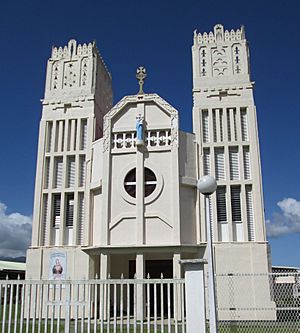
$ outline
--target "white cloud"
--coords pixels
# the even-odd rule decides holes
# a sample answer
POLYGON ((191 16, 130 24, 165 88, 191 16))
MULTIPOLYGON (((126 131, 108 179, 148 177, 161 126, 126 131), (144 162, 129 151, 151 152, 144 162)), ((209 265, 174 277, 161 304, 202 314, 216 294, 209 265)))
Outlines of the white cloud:
POLYGON ((287 198, 277 203, 277 204, 281 210, 281 213, 274 213, 272 220, 266 220, 267 234, 270 237, 276 237, 287 234, 294 233, 300 233, 300 202, 292 198, 287 198))
POLYGON ((19 213, 14 213, 7 215, 6 211, 7 207, 4 203, 0 202, 0 256, 13 257, 24 256, 28 247, 29 247, 31 239, 32 223, 32 217, 23 215, 19 213))

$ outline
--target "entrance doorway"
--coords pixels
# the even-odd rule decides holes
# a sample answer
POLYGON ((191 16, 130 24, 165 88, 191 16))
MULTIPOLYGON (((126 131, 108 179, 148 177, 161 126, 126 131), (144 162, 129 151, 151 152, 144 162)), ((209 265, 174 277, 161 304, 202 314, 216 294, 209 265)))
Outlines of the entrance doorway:
MULTIPOLYGON (((166 317, 168 316, 168 299, 170 300, 171 316, 173 315, 173 284, 168 285, 167 283, 157 284, 150 284, 149 296, 147 293, 146 287, 144 288, 145 302, 150 308, 150 315, 153 316, 155 307, 154 305, 155 293, 154 288, 156 288, 156 308, 157 314, 161 314, 163 311, 163 316, 166 317)), ((145 279, 149 275, 150 279, 160 279, 162 275, 164 279, 168 279, 173 277, 173 264, 172 260, 145 260, 145 279)), ((129 260, 129 278, 134 278, 136 271, 136 260, 129 260)), ((130 295, 130 299, 133 300, 134 294, 133 286, 131 286, 130 295)), ((130 311, 133 312, 133 302, 131 302, 130 307, 130 311)))

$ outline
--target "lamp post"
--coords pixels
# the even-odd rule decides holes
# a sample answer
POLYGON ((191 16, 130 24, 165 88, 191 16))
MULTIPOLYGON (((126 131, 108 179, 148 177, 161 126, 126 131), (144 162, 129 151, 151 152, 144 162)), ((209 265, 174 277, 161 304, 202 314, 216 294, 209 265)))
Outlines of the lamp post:
POLYGON ((203 194, 205 198, 205 216, 206 220, 207 240, 208 265, 209 279, 208 278, 209 301, 209 305, 210 313, 209 317, 210 327, 210 333, 218 333, 217 319, 216 306, 215 283, 214 276, 214 258, 213 254, 212 233, 212 226, 210 217, 209 196, 215 192, 217 188, 217 184, 215 178, 206 175, 199 179, 197 183, 197 188, 199 192, 203 194))

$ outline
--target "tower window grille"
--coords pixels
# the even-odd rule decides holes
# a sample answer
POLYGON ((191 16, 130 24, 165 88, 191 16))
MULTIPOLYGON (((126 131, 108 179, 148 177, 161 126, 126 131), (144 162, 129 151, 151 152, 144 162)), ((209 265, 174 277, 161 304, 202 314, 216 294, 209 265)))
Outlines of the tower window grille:
POLYGON ((48 206, 48 195, 46 194, 44 194, 43 197, 42 215, 42 222, 41 239, 41 246, 44 246, 46 242, 46 238, 47 224, 48 206))
POLYGON ((202 113, 202 128, 203 142, 209 142, 209 119, 208 112, 207 110, 203 110, 202 113))
POLYGON ((228 141, 231 141, 232 140, 231 135, 231 129, 230 114, 230 109, 225 110, 228 112, 226 112, 227 114, 227 129, 228 141))
POLYGON ((81 124, 81 136, 80 149, 83 150, 87 148, 87 119, 82 119, 81 124))
POLYGON ((248 236, 248 240, 251 241, 255 241, 255 233, 254 218, 253 205, 253 201, 252 186, 250 185, 251 186, 246 186, 246 199, 247 217, 248 236))
POLYGON ((75 156, 69 156, 68 159, 68 187, 74 187, 75 185, 75 156))
POLYGON ((52 148, 52 136, 53 122, 51 121, 47 121, 46 132, 46 152, 50 152, 52 148))
POLYGON ((60 220, 61 204, 61 195, 59 194, 54 194, 53 197, 53 227, 58 228, 59 228, 60 224, 60 220))
POLYGON ((225 180, 225 176, 224 159, 224 148, 215 148, 215 174, 216 180, 225 180))
POLYGON ((62 186, 63 167, 63 157, 56 157, 55 162, 55 178, 54 187, 57 188, 61 188, 62 186))
POLYGON ((66 226, 69 227, 73 227, 74 213, 74 194, 67 194, 66 199, 66 226))
POLYGON ((223 110, 221 109, 219 109, 219 118, 220 134, 220 141, 223 142, 223 110))
POLYGON ((242 108, 241 111, 241 127, 242 141, 247 141, 249 140, 248 135, 248 129, 247 114, 247 110, 246 108, 242 108))
POLYGON ((45 163, 44 180, 44 188, 47 189, 48 189, 49 185, 49 181, 50 169, 50 159, 51 158, 47 157, 45 159, 45 163))
POLYGON ((234 125, 233 123, 234 127, 234 141, 237 141, 237 116, 236 109, 234 109, 233 112, 233 117, 234 125))
POLYGON ((211 174, 211 170, 210 155, 210 149, 208 148, 204 148, 203 151, 203 174, 205 175, 209 175, 211 174))
POLYGON ((239 178, 239 156, 238 147, 230 147, 229 149, 229 153, 230 179, 233 180, 238 180, 239 178))
POLYGON ((216 116, 216 112, 219 110, 214 110, 216 109, 212 110, 213 124, 213 138, 214 142, 217 142, 217 127, 216 116))
POLYGON ((251 179, 251 172, 250 159, 250 155, 249 146, 245 146, 243 147, 243 151, 244 169, 244 176, 245 180, 247 180, 251 179))
POLYGON ((219 187, 218 187, 216 192, 217 206, 217 219, 218 223, 227 223, 227 219, 226 194, 226 188, 225 186, 221 186, 219 187))
POLYGON ((241 190, 240 186, 231 186, 231 205, 232 217, 232 221, 236 223, 242 222, 241 213, 241 190))
POLYGON ((84 193, 81 193, 81 191, 78 195, 78 243, 79 245, 83 245, 83 239, 84 221, 84 193))
POLYGON ((79 174, 79 186, 81 187, 85 185, 86 173, 86 166, 85 155, 81 155, 80 157, 79 164, 79 169, 80 167, 79 174))

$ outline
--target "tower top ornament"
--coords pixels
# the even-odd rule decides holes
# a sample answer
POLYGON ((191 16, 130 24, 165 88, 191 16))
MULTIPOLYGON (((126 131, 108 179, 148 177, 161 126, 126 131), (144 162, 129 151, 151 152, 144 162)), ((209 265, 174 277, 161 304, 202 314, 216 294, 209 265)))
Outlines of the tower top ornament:
POLYGON ((147 75, 145 67, 141 66, 137 69, 136 76, 137 80, 138 79, 139 86, 139 90, 138 94, 144 94, 143 88, 145 77, 146 79, 147 75))

